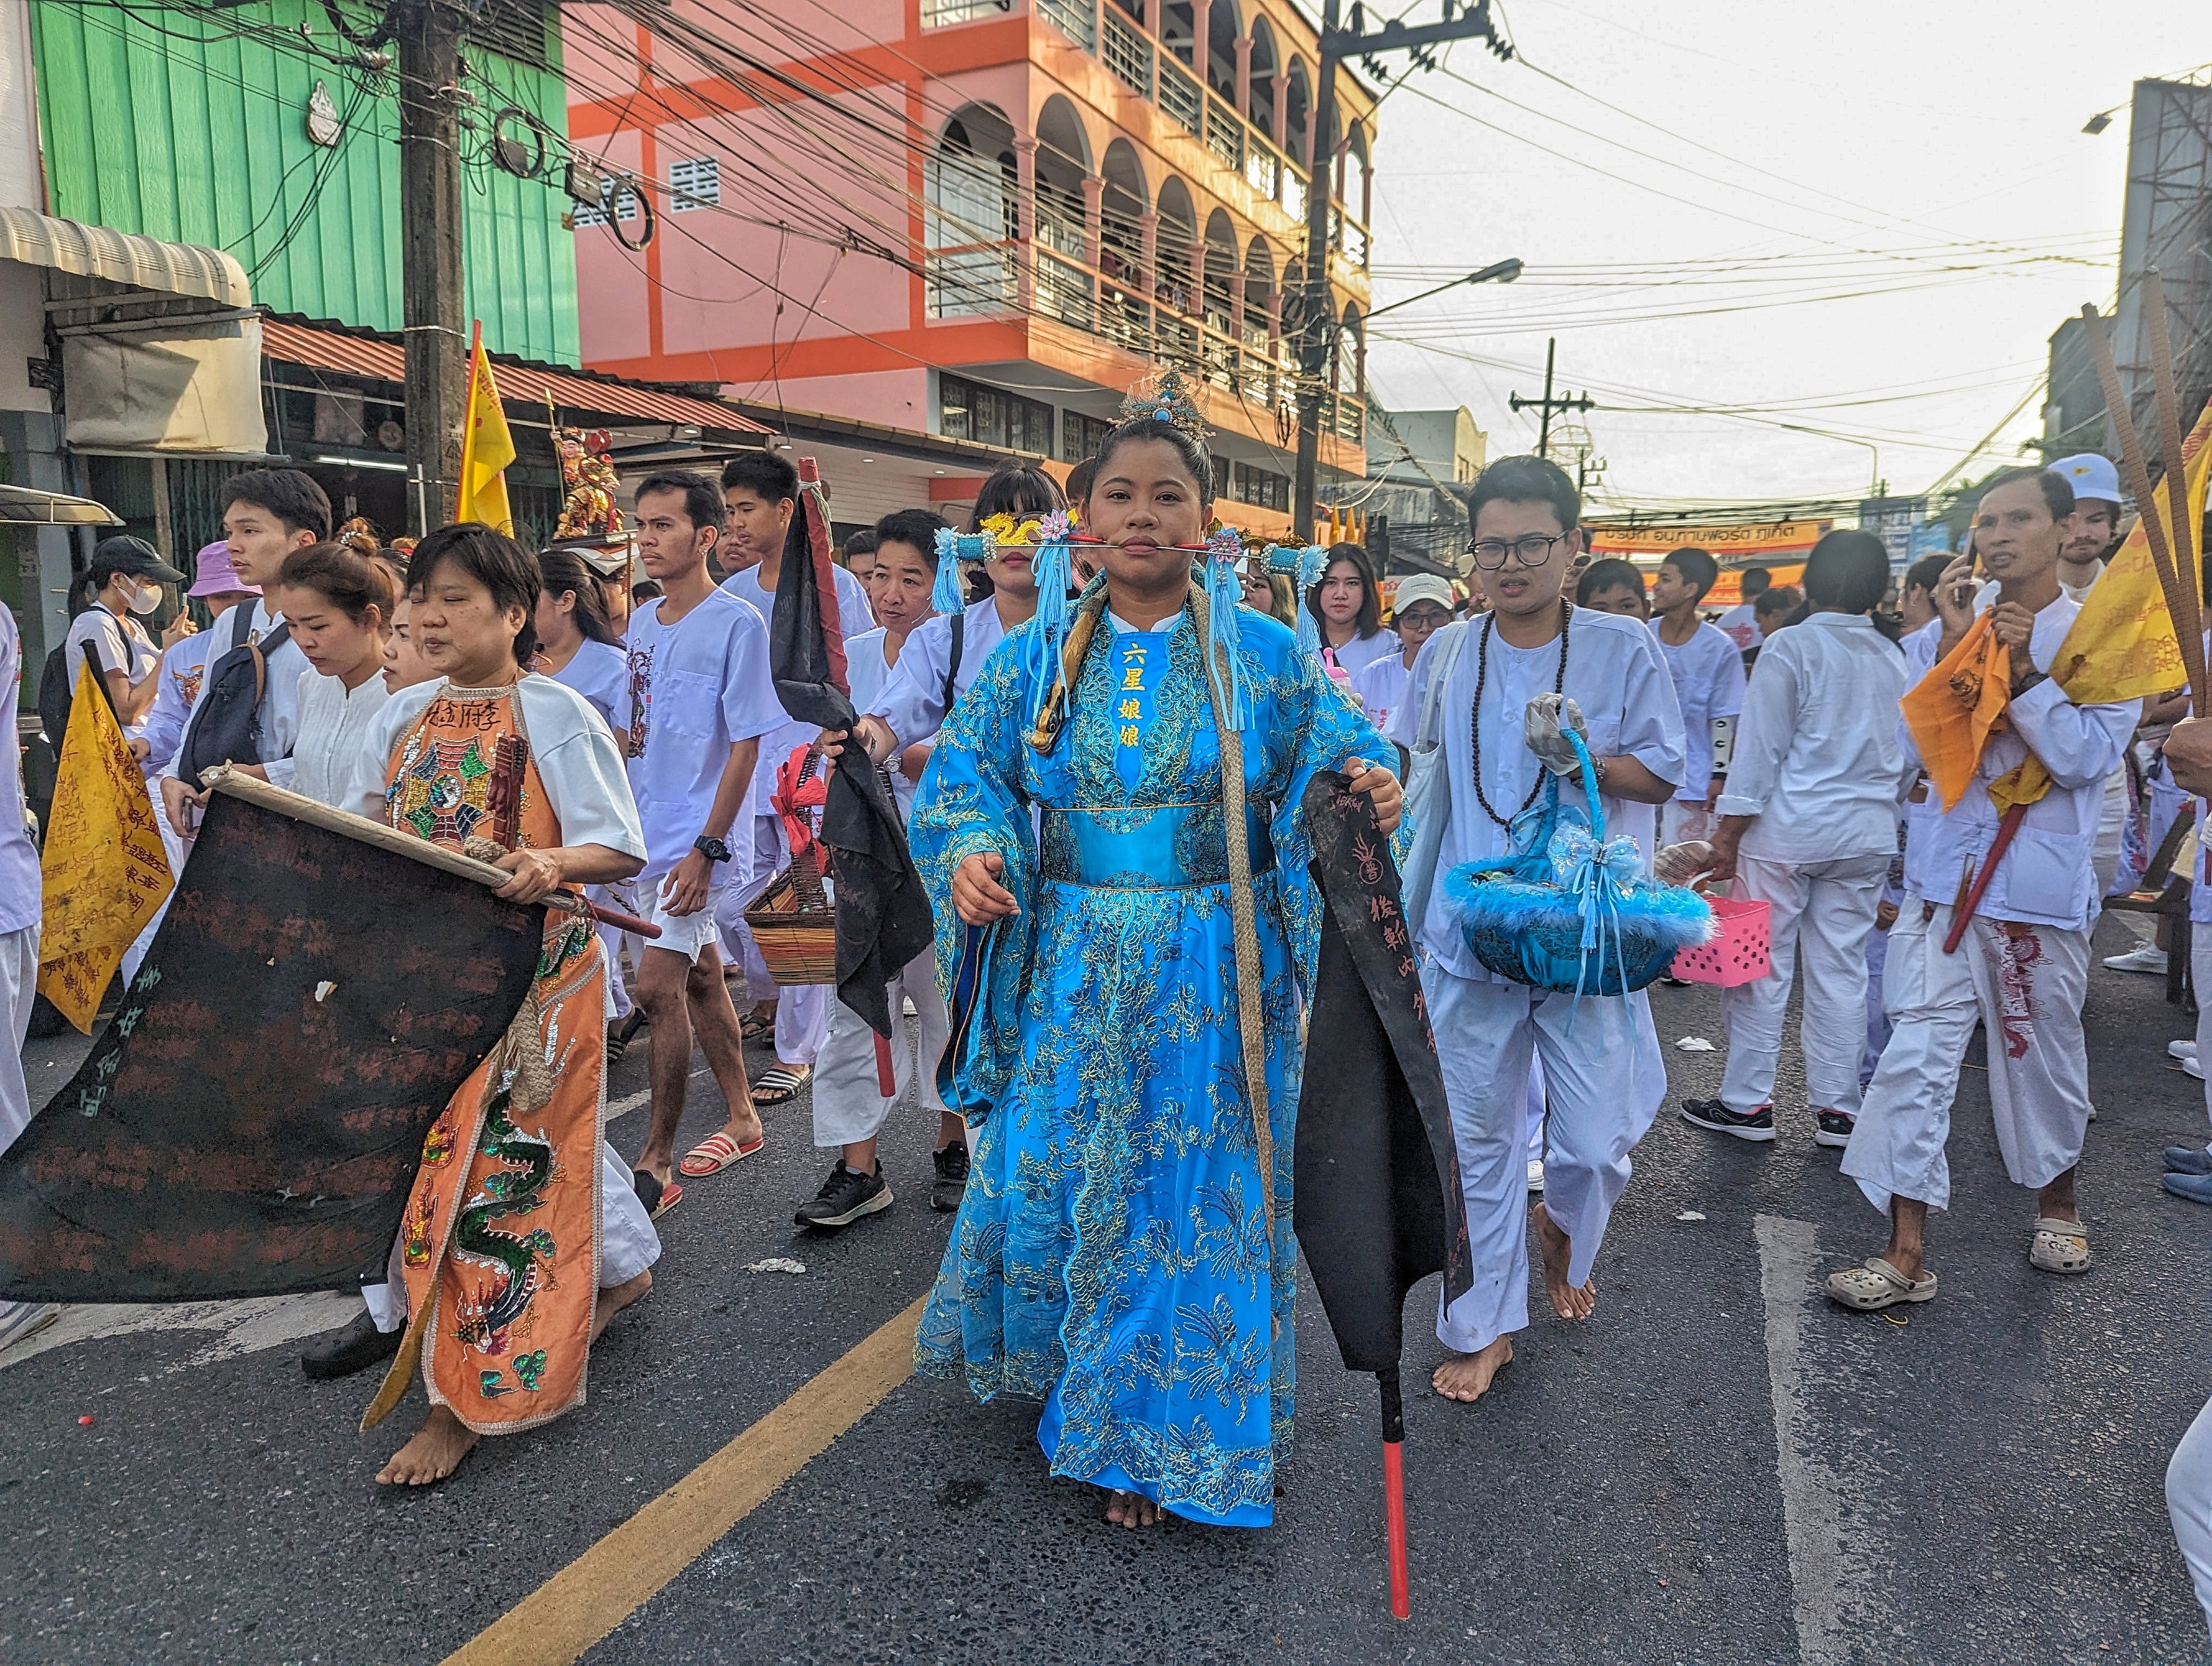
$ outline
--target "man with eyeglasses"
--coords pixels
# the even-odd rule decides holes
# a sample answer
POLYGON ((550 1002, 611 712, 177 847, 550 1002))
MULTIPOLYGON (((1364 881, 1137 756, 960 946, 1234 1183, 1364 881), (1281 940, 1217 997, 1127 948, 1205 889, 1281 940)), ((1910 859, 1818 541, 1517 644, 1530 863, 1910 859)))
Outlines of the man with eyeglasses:
MULTIPOLYGON (((1573 997, 1499 979, 1474 957, 1436 885, 1417 931, 1425 997, 1453 1116, 1474 1266, 1474 1286, 1440 1314, 1437 1334, 1453 1353, 1433 1377, 1440 1395, 1468 1402, 1486 1393, 1528 1321, 1528 1230, 1536 1232, 1551 1303, 1562 1318, 1587 1319, 1595 1305, 1591 1269, 1609 1215, 1630 1176, 1629 1151, 1652 1123, 1666 1092, 1665 1067, 1644 994, 1573 997), (1528 1175, 1524 1107, 1532 1057, 1541 1062, 1547 1103, 1546 1198, 1523 1214, 1528 1175)), ((1503 459, 1486 468, 1473 489, 1474 556, 1491 612, 1436 634, 1421 652, 1390 738, 1413 749, 1431 676, 1443 678, 1431 740, 1443 746, 1443 822, 1437 872, 1509 854, 1511 823, 1541 798, 1547 772, 1559 777, 1561 803, 1587 809, 1577 753, 1562 730, 1580 733, 1595 762, 1607 834, 1632 833, 1650 858, 1657 811, 1684 779, 1686 748, 1674 687, 1650 635, 1639 619, 1576 608, 1561 596, 1583 544, 1578 494, 1566 474, 1549 460, 1528 456, 1503 459)))

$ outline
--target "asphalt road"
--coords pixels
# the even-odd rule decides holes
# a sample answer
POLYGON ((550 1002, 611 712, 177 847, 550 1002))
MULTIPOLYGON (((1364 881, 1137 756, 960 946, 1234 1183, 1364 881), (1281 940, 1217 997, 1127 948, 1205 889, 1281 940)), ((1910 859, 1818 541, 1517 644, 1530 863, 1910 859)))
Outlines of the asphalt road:
MULTIPOLYGON (((1091 1490, 1045 1477, 1028 1408, 975 1406, 951 1385, 908 1380, 586 1654, 589 1663, 1146 1662, 1795 1663, 2200 1663, 2207 1644, 2161 1503, 2166 1457, 2208 1394, 2206 1212, 2158 1189, 2160 1145, 2204 1137, 2203 1091, 2163 1056, 2185 1025, 2152 979, 2098 971, 2088 1010, 2096 1100, 2082 1191, 2100 1264, 2079 1280, 2036 1274, 2024 1258, 2033 1201, 2003 1181, 1978 1072, 1966 1071, 1952 1147, 1956 1206, 1930 1234, 1944 1294, 1899 1322, 1837 1310, 1815 1293, 1820 1274, 1880 1247, 1881 1221, 1811 1140, 1793 1049, 1784 1055, 1783 1140, 1763 1148, 1705 1134, 1662 1113, 1598 1262, 1599 1313, 1582 1328, 1538 1318, 1492 1395, 1469 1409, 1428 1394, 1434 1284, 1410 1298, 1407 1451, 1414 1618, 1395 1623, 1386 1608, 1374 1383, 1343 1371, 1316 1303, 1302 1309, 1297 1453, 1273 1530, 1110 1529, 1091 1490)), ((347 1316, 337 1296, 164 1310, 82 1310, 0 1358, 0 1662, 363 1662, 440 1661, 914 1301, 935 1271, 950 1223, 926 1206, 933 1116, 896 1117, 885 1146, 897 1207, 832 1238, 788 1224, 823 1171, 802 1104, 770 1113, 768 1152, 692 1191, 668 1219, 655 1289, 594 1353, 590 1404, 544 1430, 484 1444, 446 1487, 395 1494, 371 1478, 420 1414, 420 1390, 381 1431, 356 1431, 374 1379, 309 1384, 295 1366, 296 1339, 347 1316), (803 1262, 803 1275, 744 1270, 771 1256, 803 1262)), ((1674 1049, 1686 1034, 1725 1040, 1711 991, 1654 991, 1677 1097, 1716 1088, 1723 1055, 1674 1049)), ((32 1080, 60 1083, 82 1043, 33 1043, 32 1080)), ((719 1122, 711 1082, 698 1080, 687 1134, 719 1122)), ((611 1099, 643 1086, 642 1049, 617 1065, 611 1099)), ((626 1153, 644 1136, 641 1112, 611 1126, 626 1153)))

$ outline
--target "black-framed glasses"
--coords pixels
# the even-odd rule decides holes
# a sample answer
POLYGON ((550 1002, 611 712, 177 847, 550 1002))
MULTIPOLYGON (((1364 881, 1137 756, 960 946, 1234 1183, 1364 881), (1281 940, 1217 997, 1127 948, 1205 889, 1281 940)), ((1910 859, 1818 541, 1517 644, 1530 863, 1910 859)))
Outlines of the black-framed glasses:
POLYGON ((1553 547, 1572 535, 1569 532, 1556 535, 1530 535, 1509 542, 1492 538, 1473 543, 1471 551, 1478 569, 1489 571, 1500 570, 1504 565, 1509 553, 1522 567, 1534 568, 1546 563, 1553 547))

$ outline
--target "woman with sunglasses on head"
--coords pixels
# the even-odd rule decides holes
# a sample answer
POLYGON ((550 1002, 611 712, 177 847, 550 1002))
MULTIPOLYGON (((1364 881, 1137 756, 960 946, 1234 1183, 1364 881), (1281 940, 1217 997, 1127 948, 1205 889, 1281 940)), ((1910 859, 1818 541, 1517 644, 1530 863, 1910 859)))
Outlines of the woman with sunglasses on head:
POLYGON ((915 801, 911 843, 938 907, 941 961, 981 979, 975 1015, 954 1043, 955 1091, 975 1131, 970 1182, 915 1345, 919 1371, 966 1379, 976 1395, 1042 1399, 1039 1437, 1053 1472, 1100 1486, 1116 1525, 1150 1526, 1164 1510, 1210 1525, 1268 1525, 1291 1420, 1296 1255, 1290 1212, 1291 1151, 1301 1061, 1297 989, 1315 988, 1315 910, 1301 795, 1318 769, 1341 769, 1395 828, 1401 798, 1386 745, 1283 626, 1238 605, 1233 584, 1194 582, 1214 490, 1196 413, 1169 398, 1148 399, 1100 446, 1085 518, 1104 568, 1070 609, 1051 610, 1012 633, 949 718, 915 801), (1240 961, 1257 986, 1263 1061, 1242 1050, 1240 961), (1254 904, 1249 935, 1232 928, 1232 892, 1254 904))

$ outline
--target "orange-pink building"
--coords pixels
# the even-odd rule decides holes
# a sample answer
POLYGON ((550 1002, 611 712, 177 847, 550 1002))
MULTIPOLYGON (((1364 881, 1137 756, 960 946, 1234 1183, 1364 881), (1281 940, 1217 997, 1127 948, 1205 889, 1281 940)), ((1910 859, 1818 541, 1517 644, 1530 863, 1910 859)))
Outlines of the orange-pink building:
MULTIPOLYGON (((734 398, 969 441, 1068 465, 1087 455, 1129 387, 1157 361, 1183 364, 1203 382, 1228 518, 1255 531, 1288 528, 1297 331, 1314 120, 1315 27, 1290 0, 677 0, 650 32, 609 7, 567 12, 571 140, 607 180, 607 212, 581 211, 576 246, 583 357, 592 368, 657 381, 706 384, 734 398)), ((1347 138, 1333 150, 1332 318, 1338 324, 1321 456, 1324 479, 1362 475, 1372 94, 1347 72, 1337 88, 1347 138)), ((976 478, 879 457, 882 489, 841 480, 845 511, 927 494, 949 508, 971 499, 976 478)))

